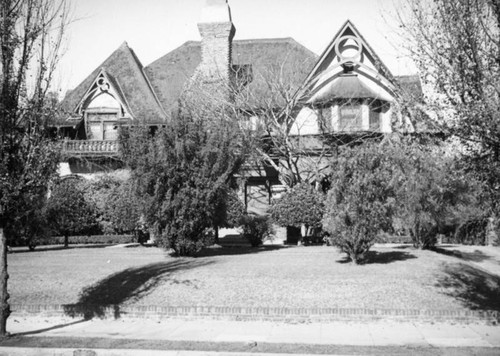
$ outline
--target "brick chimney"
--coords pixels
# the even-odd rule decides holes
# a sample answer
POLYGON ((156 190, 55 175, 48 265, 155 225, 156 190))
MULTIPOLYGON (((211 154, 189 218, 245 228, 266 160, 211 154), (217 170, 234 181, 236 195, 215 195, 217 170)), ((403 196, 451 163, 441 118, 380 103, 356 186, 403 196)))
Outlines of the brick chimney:
POLYGON ((230 9, 227 0, 207 0, 203 9, 198 27, 202 39, 201 43, 202 61, 198 68, 198 74, 201 76, 204 83, 223 83, 227 85, 230 83, 231 75, 232 53, 231 55, 232 42, 235 32, 235 28, 232 22, 230 9))

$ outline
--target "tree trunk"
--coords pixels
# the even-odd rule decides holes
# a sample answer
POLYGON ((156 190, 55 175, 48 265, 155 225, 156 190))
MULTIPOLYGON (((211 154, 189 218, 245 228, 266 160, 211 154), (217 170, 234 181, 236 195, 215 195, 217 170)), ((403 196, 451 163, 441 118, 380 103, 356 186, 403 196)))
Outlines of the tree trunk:
POLYGON ((300 246, 304 244, 305 238, 307 235, 308 229, 307 225, 303 224, 302 223, 300 230, 300 237, 298 241, 297 240, 297 245, 300 246))
POLYGON ((7 267, 7 241, 6 236, 2 227, 0 227, 0 309, 0 337, 3 337, 7 335, 6 325, 8 316, 10 315, 10 307, 8 302, 9 296, 7 289, 7 282, 8 278, 7 267))
POLYGON ((64 246, 66 249, 69 245, 69 240, 68 242, 69 238, 69 237, 68 235, 64 235, 64 246))
POLYGON ((491 215, 488 219, 485 234, 486 234, 485 239, 485 245, 488 246, 493 246, 497 240, 498 239, 498 235, 496 229, 496 225, 497 219, 495 215, 491 215))
POLYGON ((219 244, 219 228, 220 227, 216 226, 214 228, 214 244, 219 244))

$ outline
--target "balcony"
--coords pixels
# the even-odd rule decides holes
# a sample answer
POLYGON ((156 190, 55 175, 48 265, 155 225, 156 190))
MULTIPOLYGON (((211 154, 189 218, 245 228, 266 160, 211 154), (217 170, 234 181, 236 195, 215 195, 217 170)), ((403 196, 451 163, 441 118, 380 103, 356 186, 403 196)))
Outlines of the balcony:
POLYGON ((62 147, 62 153, 67 156, 76 156, 81 157, 85 156, 90 157, 109 157, 118 155, 118 141, 98 140, 64 140, 62 147))

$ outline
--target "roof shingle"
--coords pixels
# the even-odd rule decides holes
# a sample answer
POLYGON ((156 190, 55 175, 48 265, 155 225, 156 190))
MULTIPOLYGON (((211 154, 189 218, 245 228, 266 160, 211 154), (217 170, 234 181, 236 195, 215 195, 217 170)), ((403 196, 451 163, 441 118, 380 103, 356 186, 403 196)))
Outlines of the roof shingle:
MULTIPOLYGON (((133 51, 125 42, 115 51, 79 85, 67 94, 62 103, 64 115, 57 124, 63 124, 79 103, 101 70, 104 69, 120 88, 136 120, 151 124, 161 123, 177 112, 179 98, 201 61, 201 43, 197 41, 188 41, 144 68, 133 51)), ((251 81, 245 86, 237 104, 246 109, 268 108, 285 104, 282 91, 292 94, 301 87, 313 67, 317 64, 318 56, 291 38, 235 40, 232 47, 233 66, 244 70, 251 74, 251 81)), ((422 90, 418 76, 395 77, 402 89, 421 97, 422 90)))
MULTIPOLYGON (((245 105, 250 108, 266 105, 263 101, 273 100, 279 103, 280 98, 276 97, 278 93, 271 88, 270 84, 274 84, 280 79, 287 85, 290 92, 296 90, 303 82, 310 69, 318 56, 291 38, 281 38, 279 39, 266 39, 234 40, 232 49, 233 65, 239 66, 250 65, 253 79, 245 89, 245 105)), ((147 66, 146 72, 163 106, 167 112, 175 112, 177 108, 177 100, 185 87, 186 82, 190 79, 201 61, 201 42, 189 41, 147 66)))

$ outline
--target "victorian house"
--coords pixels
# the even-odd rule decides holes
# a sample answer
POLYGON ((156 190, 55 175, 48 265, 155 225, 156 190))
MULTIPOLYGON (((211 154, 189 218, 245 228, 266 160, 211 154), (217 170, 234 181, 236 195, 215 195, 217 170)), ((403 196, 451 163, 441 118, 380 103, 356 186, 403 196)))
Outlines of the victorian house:
MULTIPOLYGON (((263 102, 274 95, 270 83, 277 72, 286 80, 289 92, 294 94, 293 121, 289 128, 289 135, 314 151, 325 136, 346 137, 362 133, 381 134, 397 130, 415 131, 414 123, 402 115, 398 107, 404 95, 421 96, 420 82, 416 76, 394 77, 352 22, 346 20, 322 54, 318 56, 291 38, 233 40, 235 30, 227 0, 207 0, 198 28, 202 41, 189 41, 144 67, 136 54, 125 42, 117 49, 79 85, 67 94, 62 103, 65 114, 53 125, 64 142, 63 174, 90 174, 102 169, 117 169, 123 165, 118 158, 117 132, 120 125, 136 125, 143 124, 155 127, 166 123, 177 115, 181 98, 186 88, 201 77, 206 84, 211 80, 240 81, 248 94, 244 104, 257 123, 259 109, 263 102)), ((249 208, 260 209, 268 203, 273 192, 281 183, 279 172, 270 165, 249 169, 241 174, 245 177, 244 195, 249 208)))

